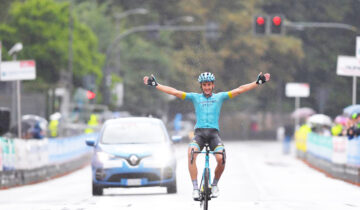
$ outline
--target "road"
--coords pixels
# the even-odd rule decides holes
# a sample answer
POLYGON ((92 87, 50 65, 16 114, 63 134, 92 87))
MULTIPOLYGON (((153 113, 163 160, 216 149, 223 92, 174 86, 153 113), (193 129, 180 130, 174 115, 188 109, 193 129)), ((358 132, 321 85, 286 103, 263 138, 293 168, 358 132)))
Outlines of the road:
MULTIPOLYGON (((301 161, 295 158, 294 151, 289 155, 282 155, 280 142, 258 141, 232 141, 225 143, 227 154, 227 163, 225 171, 219 183, 220 195, 217 199, 210 200, 209 209, 217 209, 221 210, 234 209, 263 210, 313 210, 320 209, 333 210, 360 209, 360 187, 338 180, 327 177, 323 174, 309 167, 301 161)), ((14 188, 0 191, 0 210, 7 210, 86 210, 93 210, 98 209, 105 210, 120 209, 131 210, 154 209, 158 210, 167 209, 177 209, 181 210, 200 209, 199 203, 191 200, 192 186, 187 169, 186 145, 177 145, 176 152, 178 163, 177 173, 178 183, 178 194, 166 195, 166 189, 161 187, 125 189, 105 189, 104 196, 96 197, 91 196, 91 180, 90 167, 88 166, 69 175, 37 184, 14 188)), ((198 162, 199 167, 203 165, 203 159, 199 157, 198 162)), ((211 167, 215 166, 214 159, 211 157, 211 167)))

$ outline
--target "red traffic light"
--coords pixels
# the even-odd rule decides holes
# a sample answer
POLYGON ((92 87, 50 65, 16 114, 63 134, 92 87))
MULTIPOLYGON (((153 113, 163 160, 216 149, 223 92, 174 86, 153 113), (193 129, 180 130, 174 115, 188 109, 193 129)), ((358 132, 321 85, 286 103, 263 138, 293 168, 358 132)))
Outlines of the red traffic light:
POLYGON ((272 21, 275 26, 279 26, 280 25, 282 20, 281 17, 277 16, 276 16, 274 17, 273 17, 272 21))
POLYGON ((265 23, 265 19, 264 18, 260 16, 261 17, 257 17, 256 19, 256 23, 259 25, 264 25, 265 23))
POLYGON ((91 91, 87 91, 86 94, 87 98, 90 100, 95 98, 96 94, 95 93, 91 91))

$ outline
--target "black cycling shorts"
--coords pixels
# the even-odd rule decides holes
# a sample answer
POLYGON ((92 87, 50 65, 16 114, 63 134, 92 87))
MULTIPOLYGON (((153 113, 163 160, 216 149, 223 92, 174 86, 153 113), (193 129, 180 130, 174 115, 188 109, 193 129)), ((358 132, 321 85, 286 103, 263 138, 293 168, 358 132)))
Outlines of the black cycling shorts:
POLYGON ((224 149, 224 145, 219 135, 219 131, 217 129, 211 128, 198 128, 196 129, 195 130, 194 137, 192 141, 189 145, 190 147, 193 146, 197 147, 199 150, 200 152, 204 147, 206 142, 207 144, 208 142, 211 151, 217 151, 222 150, 224 149))

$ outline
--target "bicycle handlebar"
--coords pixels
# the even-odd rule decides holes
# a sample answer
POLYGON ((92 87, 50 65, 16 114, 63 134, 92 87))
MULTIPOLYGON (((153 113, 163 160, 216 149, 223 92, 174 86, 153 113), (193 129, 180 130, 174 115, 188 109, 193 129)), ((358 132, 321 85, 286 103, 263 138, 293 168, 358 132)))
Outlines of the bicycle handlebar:
MULTIPOLYGON (((223 152, 217 152, 209 151, 210 154, 219 154, 223 155, 223 152)), ((204 151, 194 151, 194 153, 204 153, 204 154, 208 152, 204 151)))

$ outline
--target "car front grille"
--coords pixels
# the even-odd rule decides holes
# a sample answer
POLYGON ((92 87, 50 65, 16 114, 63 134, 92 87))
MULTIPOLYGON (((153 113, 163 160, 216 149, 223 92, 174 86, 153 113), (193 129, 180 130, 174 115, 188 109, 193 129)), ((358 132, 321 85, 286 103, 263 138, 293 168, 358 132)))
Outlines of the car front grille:
POLYGON ((108 180, 110 182, 120 182, 122 178, 123 179, 138 179, 145 178, 149 181, 158 181, 162 179, 158 176, 158 175, 150 173, 124 173, 120 174, 116 174, 111 176, 108 180))

